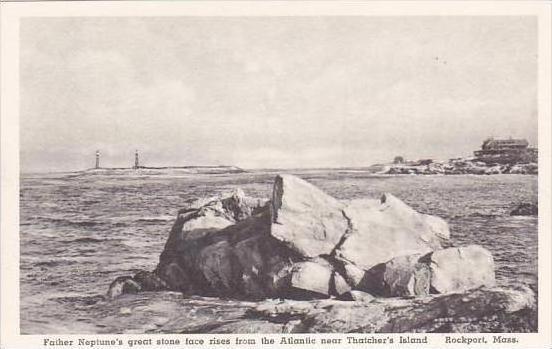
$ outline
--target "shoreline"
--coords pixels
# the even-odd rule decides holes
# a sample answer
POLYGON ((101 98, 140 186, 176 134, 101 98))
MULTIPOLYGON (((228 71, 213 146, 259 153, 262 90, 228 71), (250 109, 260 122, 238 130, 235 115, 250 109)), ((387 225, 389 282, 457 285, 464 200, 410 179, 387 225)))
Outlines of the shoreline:
MULTIPOLYGON (((307 172, 318 173, 324 172, 368 174, 381 177, 411 175, 436 176, 473 175, 479 176, 486 175, 538 175, 538 165, 527 164, 527 165, 537 166, 535 170, 517 173, 495 171, 486 173, 483 171, 476 171, 472 172, 468 171, 463 172, 451 170, 447 171, 435 171, 427 170, 427 166, 415 166, 388 164, 386 165, 373 165, 368 167, 318 168, 282 168, 254 169, 242 168, 235 166, 194 166, 172 167, 141 167, 137 169, 131 168, 105 168, 68 171, 38 171, 20 172, 20 177, 48 175, 65 175, 88 174, 120 174, 134 174, 132 173, 141 174, 141 170, 167 172, 172 170, 181 171, 187 171, 188 174, 235 174, 252 173, 250 174, 279 172, 288 173, 303 173, 307 172), (215 172, 208 170, 221 170, 215 172), (194 170, 199 170, 196 172, 191 172, 194 170)), ((516 166, 522 166, 526 164, 517 164, 516 166)))

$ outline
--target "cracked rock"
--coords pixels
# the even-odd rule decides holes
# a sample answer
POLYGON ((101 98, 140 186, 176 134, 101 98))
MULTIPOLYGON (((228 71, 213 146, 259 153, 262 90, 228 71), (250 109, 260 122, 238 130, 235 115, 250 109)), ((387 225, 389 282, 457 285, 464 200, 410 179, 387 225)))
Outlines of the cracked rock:
POLYGON ((350 219, 354 230, 335 253, 340 259, 347 261, 366 271, 379 264, 384 263, 397 256, 417 254, 424 254, 442 248, 441 241, 449 235, 448 224, 438 217, 426 218, 429 216, 419 213, 393 195, 386 193, 381 200, 360 199, 351 201, 345 209, 345 213, 350 219))
POLYGON ((342 212, 344 205, 336 199, 330 196, 311 184, 297 177, 290 175, 278 175, 275 180, 272 199, 272 219, 271 236, 281 241, 300 254, 306 257, 314 257, 331 253, 342 237, 347 231, 348 223, 342 212))

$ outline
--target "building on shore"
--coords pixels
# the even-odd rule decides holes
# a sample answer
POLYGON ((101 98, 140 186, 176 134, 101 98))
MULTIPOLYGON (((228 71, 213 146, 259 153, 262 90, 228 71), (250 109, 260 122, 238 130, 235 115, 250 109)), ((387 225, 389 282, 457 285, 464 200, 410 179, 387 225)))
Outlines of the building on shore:
POLYGON ((396 156, 393 161, 393 164, 404 164, 405 162, 404 158, 401 156, 396 156))
POLYGON ((494 163, 499 164, 506 164, 529 163, 538 161, 538 148, 530 148, 527 140, 523 139, 498 139, 488 138, 483 143, 480 150, 474 151, 475 160, 490 164, 494 163))

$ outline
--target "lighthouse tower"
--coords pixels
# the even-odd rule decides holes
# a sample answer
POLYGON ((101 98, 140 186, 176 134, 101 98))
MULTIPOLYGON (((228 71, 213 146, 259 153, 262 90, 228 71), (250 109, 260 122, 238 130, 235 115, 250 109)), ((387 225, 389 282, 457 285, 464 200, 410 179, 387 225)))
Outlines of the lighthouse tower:
POLYGON ((96 152, 96 159, 95 168, 98 169, 100 168, 100 152, 98 149, 96 152))
POLYGON ((136 150, 135 153, 135 160, 134 169, 138 169, 139 167, 139 157, 138 150, 136 150))

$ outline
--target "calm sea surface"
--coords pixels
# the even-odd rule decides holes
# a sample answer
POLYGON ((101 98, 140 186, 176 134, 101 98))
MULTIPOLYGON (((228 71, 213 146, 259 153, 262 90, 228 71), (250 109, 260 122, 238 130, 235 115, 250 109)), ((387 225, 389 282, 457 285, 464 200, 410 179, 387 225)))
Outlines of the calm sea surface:
MULTIPOLYGON (((120 321, 105 319, 101 307, 112 307, 117 300, 107 301, 93 307, 106 292, 110 283, 118 276, 130 275, 141 269, 152 270, 155 266, 178 210, 189 200, 228 191, 240 186, 248 195, 269 198, 275 172, 255 172, 243 174, 221 175, 147 175, 58 174, 24 175, 21 179, 20 206, 20 287, 21 331, 25 334, 54 333, 113 333, 122 331, 120 321)), ((378 197, 383 192, 390 192, 421 212, 440 216, 448 221, 451 227, 452 245, 480 244, 492 251, 497 267, 497 280, 500 285, 523 283, 534 287, 537 282, 537 217, 511 217, 508 213, 516 203, 537 201, 537 176, 516 175, 476 176, 375 176, 360 172, 303 171, 294 173, 311 182, 337 198, 346 199, 365 197, 378 197)))

